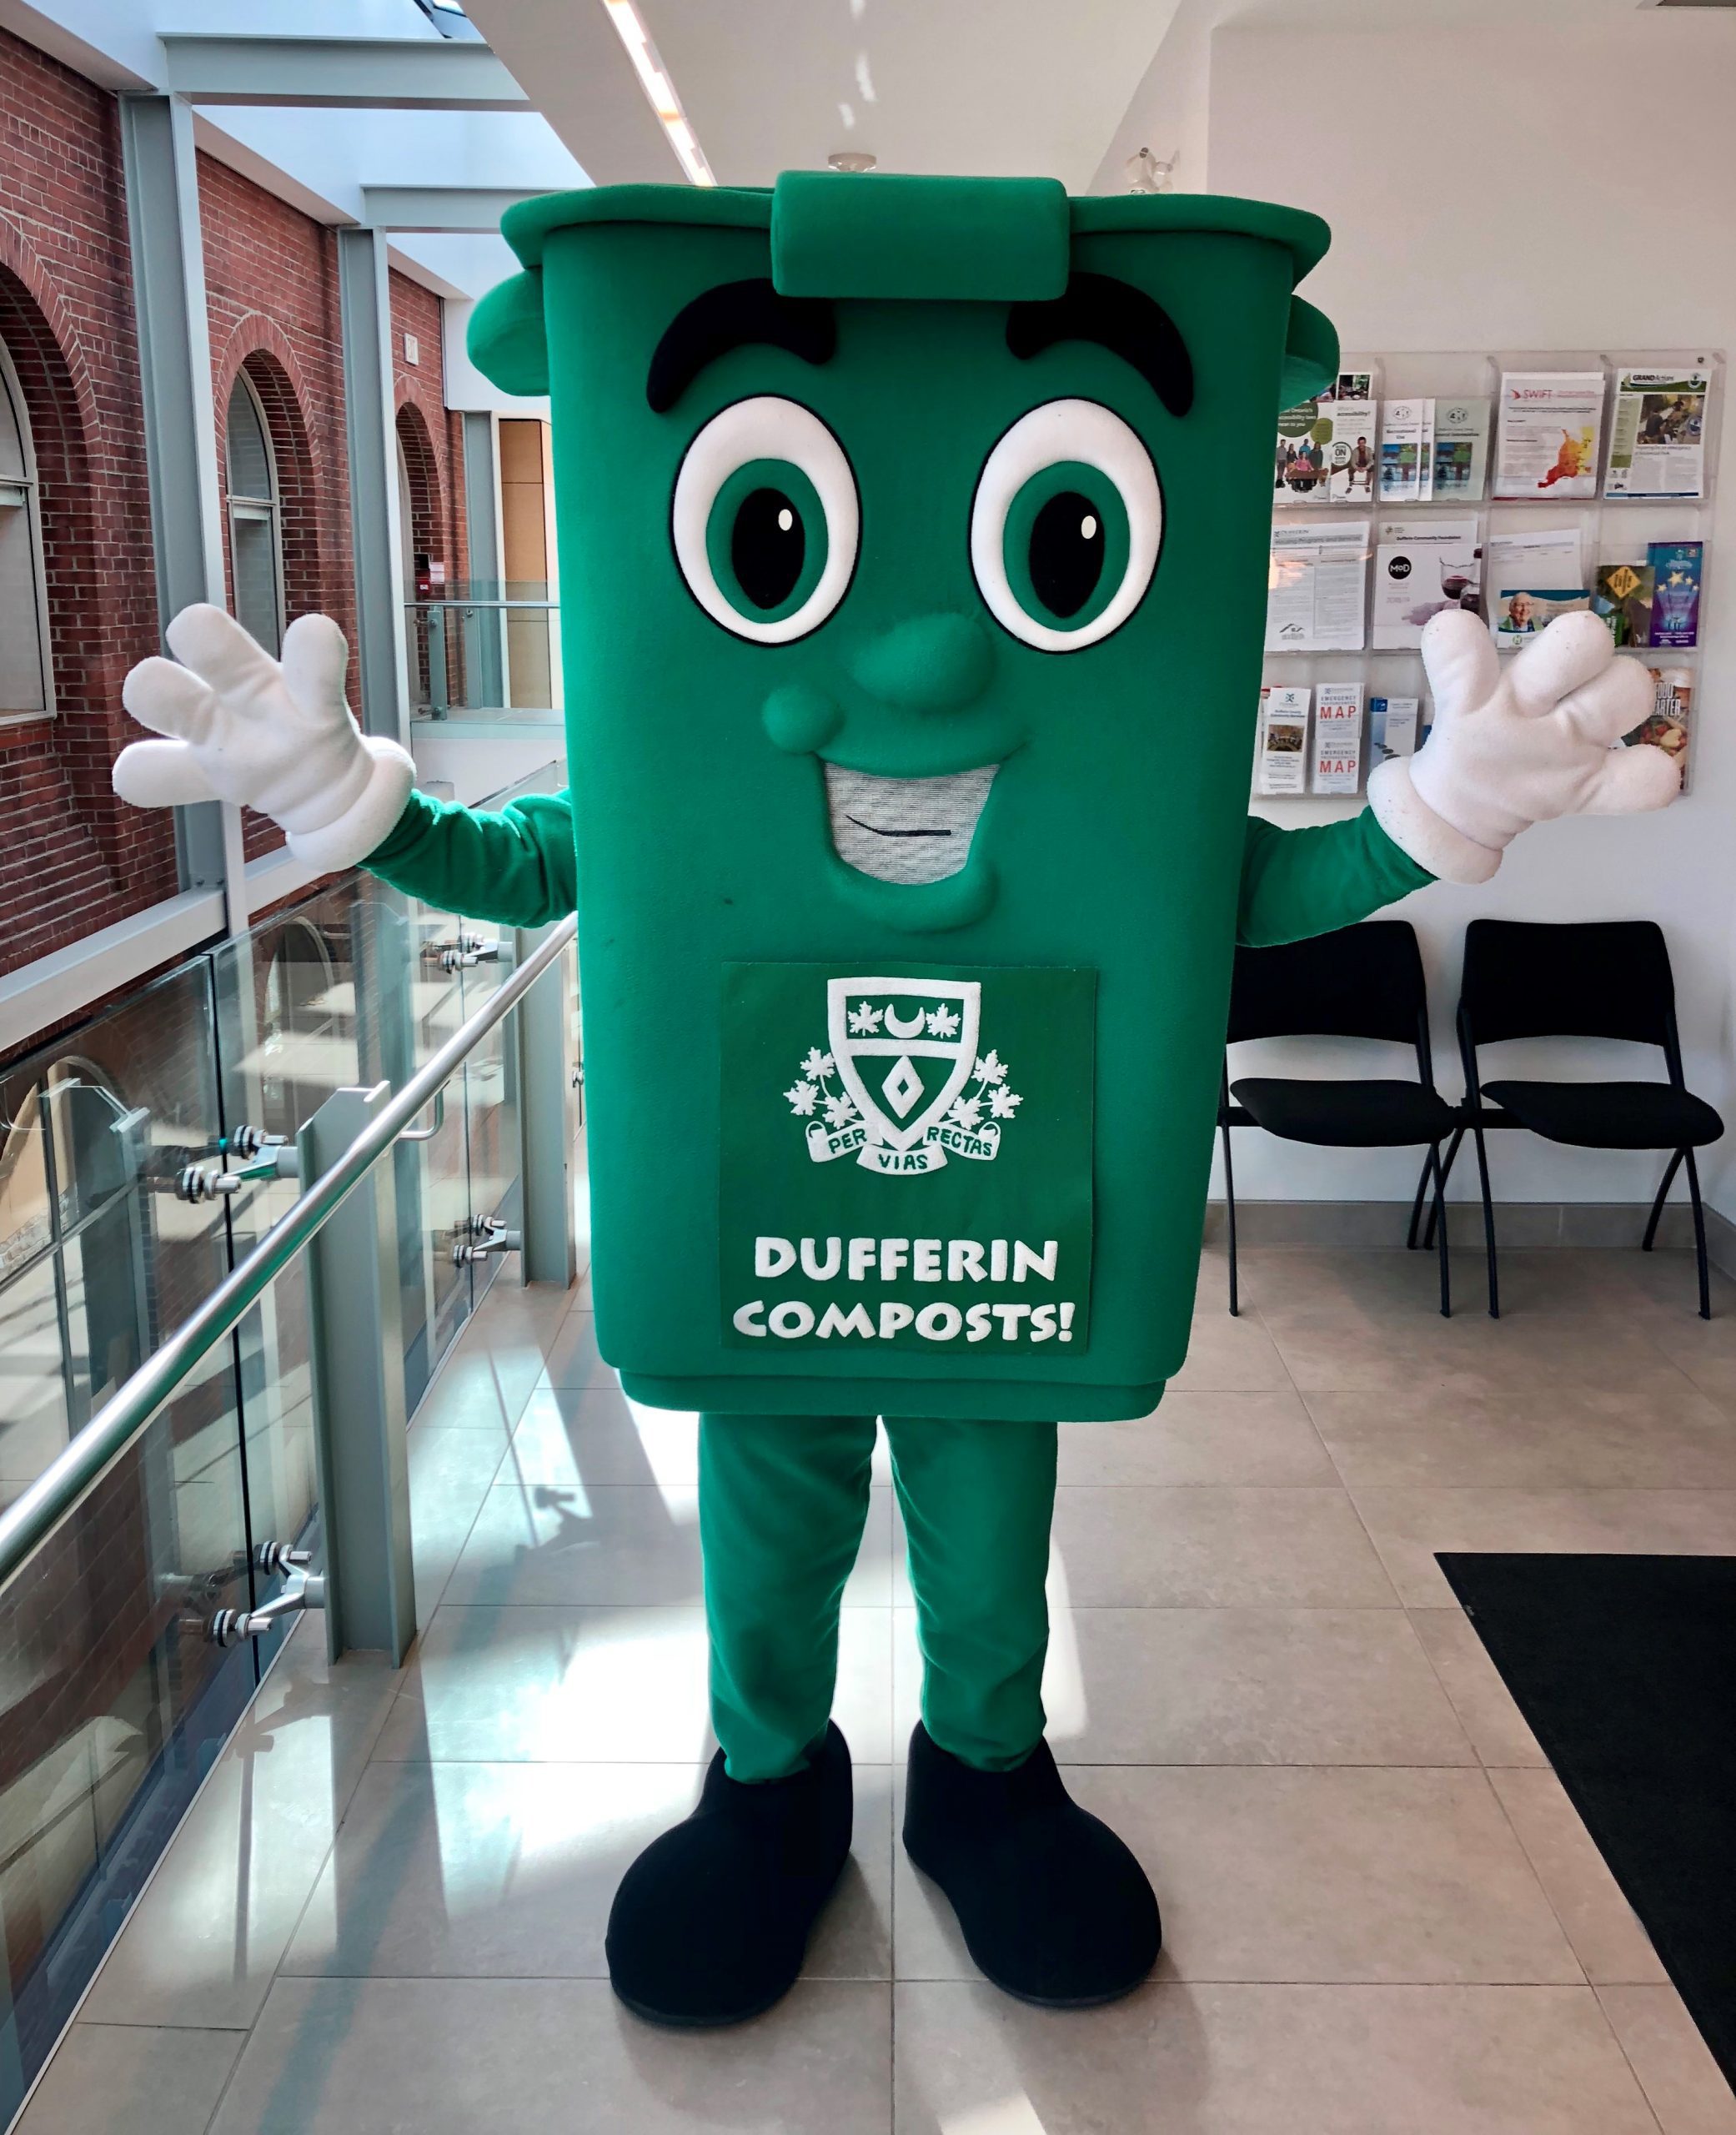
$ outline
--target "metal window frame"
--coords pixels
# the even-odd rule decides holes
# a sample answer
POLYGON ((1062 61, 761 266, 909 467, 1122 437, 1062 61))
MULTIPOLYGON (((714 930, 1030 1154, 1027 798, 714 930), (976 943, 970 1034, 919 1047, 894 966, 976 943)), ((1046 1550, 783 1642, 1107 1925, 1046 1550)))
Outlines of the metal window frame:
POLYGON ((37 620, 38 662, 45 703, 42 711, 0 711, 0 728, 55 719, 57 706, 52 650, 45 555, 40 513, 40 491, 32 423, 18 375, 3 335, 0 335, 0 392, 4 392, 18 428, 24 463, 21 485, 26 492, 23 499, 37 620))
POLYGON ((230 389, 229 408, 238 390, 244 393, 258 422, 266 455, 270 496, 263 498, 237 490, 233 485, 229 445, 231 430, 226 407, 223 476, 226 501, 231 583, 233 589, 232 608, 238 621, 240 585, 235 527, 238 518, 269 524, 277 646, 269 649, 277 656, 288 623, 287 592, 284 570, 281 505, 282 487, 274 441, 263 401, 243 361, 230 389))

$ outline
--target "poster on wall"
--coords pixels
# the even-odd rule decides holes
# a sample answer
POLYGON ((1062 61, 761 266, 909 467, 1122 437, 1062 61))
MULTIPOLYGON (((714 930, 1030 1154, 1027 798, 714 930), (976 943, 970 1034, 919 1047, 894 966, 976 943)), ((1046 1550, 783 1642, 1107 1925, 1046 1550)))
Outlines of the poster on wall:
POLYGON ((1623 369, 1618 371, 1604 493, 1608 499, 1699 500, 1704 496, 1703 430, 1710 377, 1707 370, 1669 371, 1623 369))
POLYGON ((1095 972, 1076 968, 744 964, 723 972, 720 1200, 722 1341, 727 1348, 821 1354, 1009 1355, 1045 1348, 1076 1354, 1088 1342, 1092 1232, 1095 972))
POLYGON ((1604 386, 1603 374, 1600 372, 1505 373, 1502 376, 1493 490, 1496 499, 1548 498, 1557 500, 1595 497, 1598 492, 1598 460, 1604 386))

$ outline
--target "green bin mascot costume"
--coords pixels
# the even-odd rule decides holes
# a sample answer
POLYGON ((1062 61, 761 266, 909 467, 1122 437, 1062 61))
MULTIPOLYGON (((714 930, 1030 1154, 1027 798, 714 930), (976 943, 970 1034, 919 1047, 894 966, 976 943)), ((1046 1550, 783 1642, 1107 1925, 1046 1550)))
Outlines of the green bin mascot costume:
POLYGON ((1593 616, 1568 616, 1504 663, 1475 616, 1439 617, 1425 640, 1437 720, 1424 751, 1378 770, 1359 818, 1286 833, 1246 815, 1265 608, 1274 415, 1334 372, 1334 333, 1292 290, 1328 243, 1314 216, 1209 195, 1074 199, 1053 182, 790 173, 770 192, 625 186, 528 202, 504 226, 524 269, 477 308, 473 356, 507 390, 552 395, 571 791, 482 814, 417 795, 403 750, 359 735, 344 705, 344 642, 326 618, 299 619, 274 663, 215 609, 188 609, 128 682, 127 706, 160 735, 120 758, 118 790, 148 806, 219 796, 271 813, 314 863, 354 864, 450 910, 521 925, 580 915, 598 1344, 635 1400, 702 1412, 700 1517, 717 1752, 695 1812, 641 1855, 616 1895, 607 1947, 616 1992, 643 2017, 687 2025, 745 2019, 788 1989, 850 1842, 850 1754, 830 1716, 840 1599, 865 1520, 876 1419, 884 1417, 906 1525, 926 1679, 910 1763, 904 1843, 952 1902, 973 1958, 1008 1992, 1053 2007, 1102 2002, 1143 1979, 1160 1947, 1155 1897, 1121 1840, 1070 1801, 1043 1736, 1044 1593, 1060 1419, 1143 1417, 1182 1361, 1193 1294, 1233 949, 1340 927, 1437 877, 1482 882, 1518 830, 1548 816, 1663 805, 1678 781, 1662 751, 1609 746, 1644 716, 1649 683, 1593 616))

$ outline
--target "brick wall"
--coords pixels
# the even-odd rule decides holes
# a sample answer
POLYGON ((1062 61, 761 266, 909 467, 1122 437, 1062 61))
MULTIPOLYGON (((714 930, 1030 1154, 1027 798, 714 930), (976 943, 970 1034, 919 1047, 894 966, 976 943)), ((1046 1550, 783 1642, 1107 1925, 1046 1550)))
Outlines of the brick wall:
POLYGON ((125 808, 108 791, 108 769, 131 726, 120 710, 121 681, 131 664, 158 648, 124 200, 115 99, 10 35, 0 31, 0 329, 19 375, 35 444, 58 718, 0 728, 0 969, 10 969, 176 892, 173 831, 168 818, 125 808))
MULTIPOLYGON (((354 640, 354 617, 336 249, 333 233, 203 153, 198 164, 220 477, 227 507, 226 429, 228 406, 238 374, 244 367, 264 409, 279 486, 286 620, 311 610, 331 614, 354 640)), ((246 849, 250 858, 282 846, 282 834, 268 821, 248 814, 245 821, 246 849)), ((231 570, 226 508, 224 531, 226 570, 231 570)))

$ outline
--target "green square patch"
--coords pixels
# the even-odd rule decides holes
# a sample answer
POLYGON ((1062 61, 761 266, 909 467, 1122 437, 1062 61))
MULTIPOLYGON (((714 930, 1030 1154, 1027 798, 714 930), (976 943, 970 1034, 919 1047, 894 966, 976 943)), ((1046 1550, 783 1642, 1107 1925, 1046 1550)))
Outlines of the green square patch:
POLYGON ((876 1354, 1076 1354, 1088 1341, 1092 1219, 1095 971, 1064 968, 954 968, 884 962, 866 973, 843 965, 735 963, 724 967, 721 1009, 720 1244, 722 1340, 729 1348, 839 1355, 855 1374, 876 1354))

